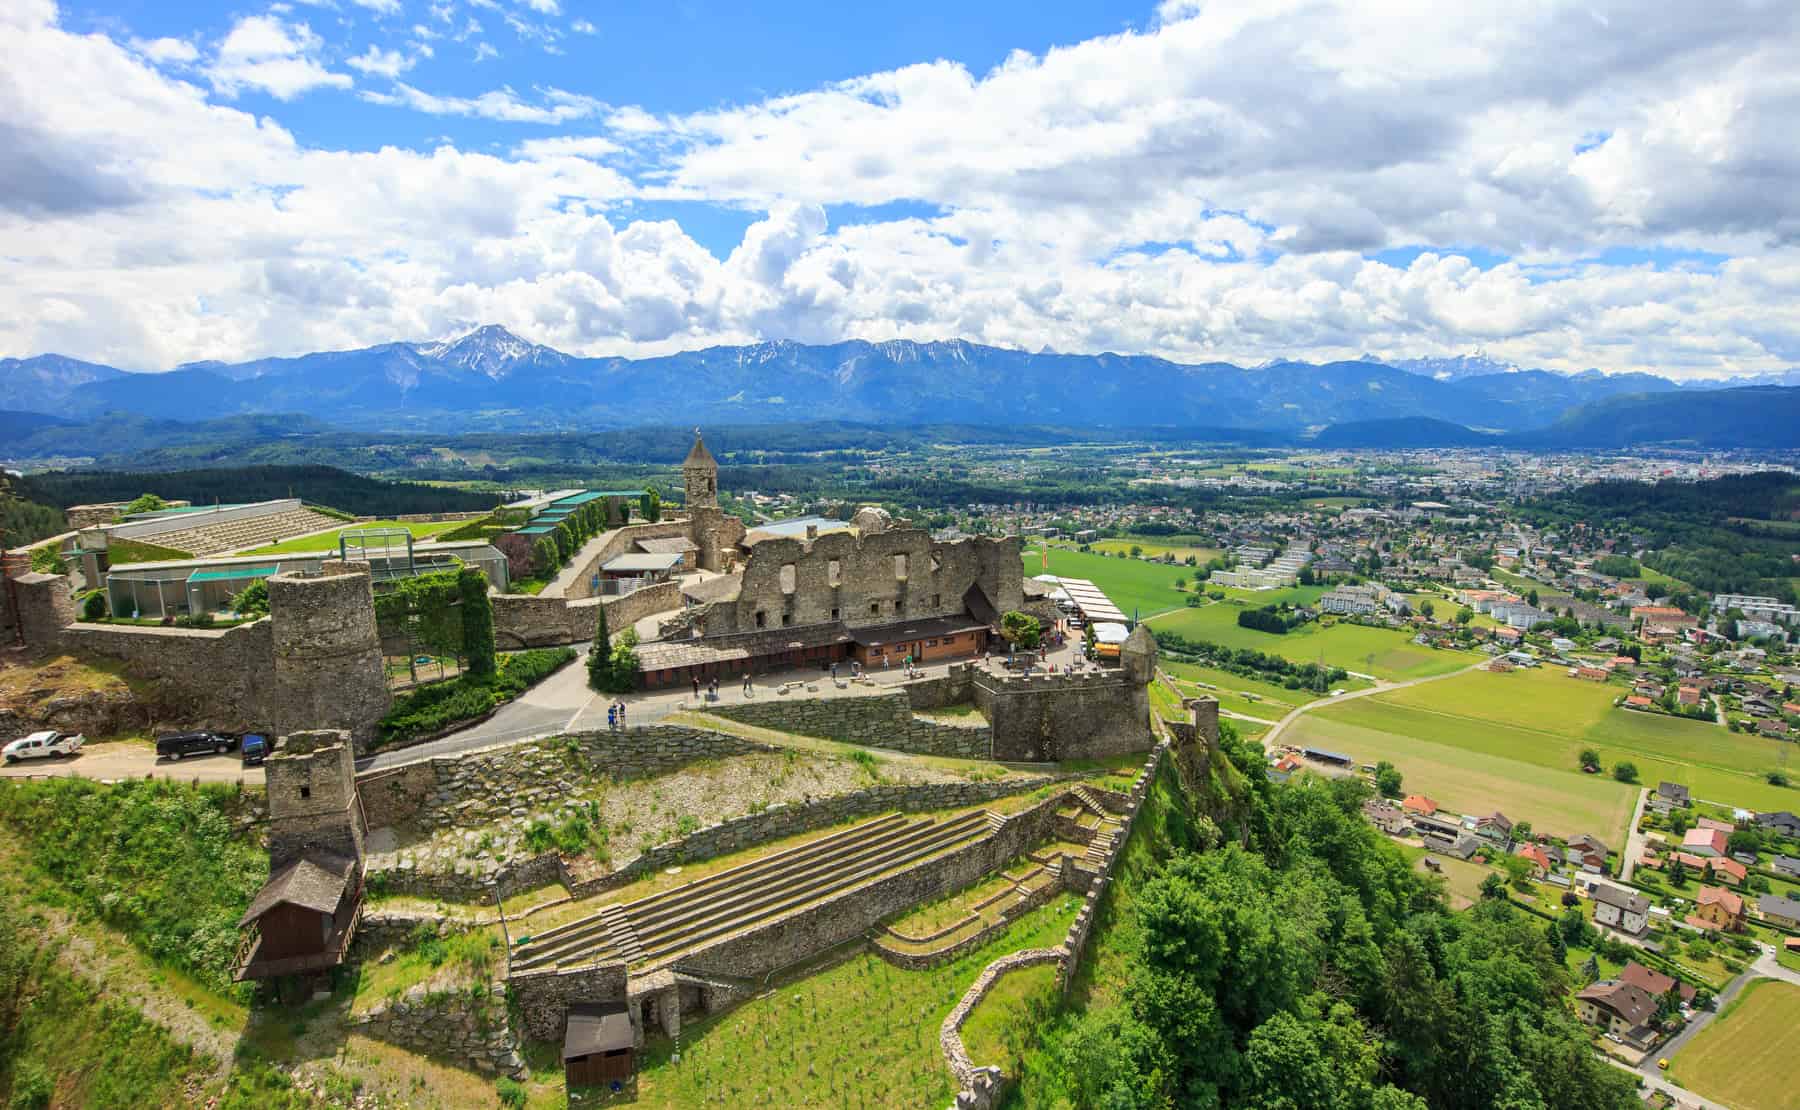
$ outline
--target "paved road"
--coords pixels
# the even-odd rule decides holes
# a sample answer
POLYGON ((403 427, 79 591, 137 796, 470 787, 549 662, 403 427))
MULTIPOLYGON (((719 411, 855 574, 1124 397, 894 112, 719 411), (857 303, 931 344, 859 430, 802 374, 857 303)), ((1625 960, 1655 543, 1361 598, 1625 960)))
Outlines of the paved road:
POLYGON ((1295 720, 1305 713, 1322 706, 1340 704, 1349 700, 1382 694, 1469 673, 1487 666, 1492 660, 1484 659, 1465 668, 1443 674, 1381 685, 1362 690, 1348 692, 1339 696, 1323 698, 1298 706, 1282 717, 1261 740, 1265 748, 1273 748, 1282 732, 1295 720))
POLYGON ((106 781, 152 776, 171 780, 234 783, 261 786, 265 780, 261 766, 244 767, 237 753, 188 757, 175 762, 157 760, 153 746, 146 743, 120 741, 89 745, 76 758, 38 760, 0 767, 0 776, 11 778, 29 778, 59 776, 77 776, 106 781))
POLYGON ((1757 959, 1730 982, 1718 995, 1714 1006, 1695 1015, 1683 1030, 1652 1055, 1647 1055, 1637 1071, 1648 1081, 1671 1088, 1678 1096, 1702 1107, 1713 1107, 1717 1105, 1667 1082, 1656 1063, 1658 1059, 1667 1058, 1672 1059, 1695 1037, 1718 1017, 1748 984, 1759 979, 1773 979, 1800 986, 1800 973, 1779 964, 1774 947, 1764 945, 1757 959))
POLYGON ((1621 881, 1630 882, 1647 843, 1647 834, 1640 827, 1650 790, 1641 787, 1629 828, 1628 837, 1623 853, 1620 871, 1621 881))

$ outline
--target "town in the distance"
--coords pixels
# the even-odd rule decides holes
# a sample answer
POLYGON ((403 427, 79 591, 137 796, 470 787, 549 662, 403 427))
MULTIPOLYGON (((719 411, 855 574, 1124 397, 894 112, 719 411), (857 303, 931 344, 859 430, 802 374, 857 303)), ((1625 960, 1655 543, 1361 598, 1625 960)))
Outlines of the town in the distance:
POLYGON ((1252 445, 1194 433, 1013 428, 675 424, 587 434, 317 436, 145 449, 138 469, 64 453, 12 454, 0 503, 6 551, 0 605, 0 916, 24 942, 2 958, 13 1106, 98 1105, 144 1091, 203 1106, 1464 1107, 1793 1106, 1770 1046, 1800 1047, 1800 690, 1800 479, 1785 452, 1667 448, 1614 453, 1252 445))

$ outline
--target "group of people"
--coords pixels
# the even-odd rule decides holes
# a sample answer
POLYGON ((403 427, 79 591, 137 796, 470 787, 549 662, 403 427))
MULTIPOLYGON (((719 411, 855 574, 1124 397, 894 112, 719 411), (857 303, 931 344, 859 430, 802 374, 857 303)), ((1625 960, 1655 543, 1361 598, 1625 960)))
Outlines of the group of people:
POLYGON ((622 700, 608 705, 608 724, 609 730, 622 730, 626 723, 626 705, 622 700))

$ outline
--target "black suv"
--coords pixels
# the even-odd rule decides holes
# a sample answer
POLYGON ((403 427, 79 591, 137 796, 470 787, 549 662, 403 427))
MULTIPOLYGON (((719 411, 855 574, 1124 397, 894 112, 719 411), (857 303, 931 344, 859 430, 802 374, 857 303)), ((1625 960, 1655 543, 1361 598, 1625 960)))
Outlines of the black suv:
POLYGON ((156 742, 157 757, 177 761, 185 756, 209 753, 223 754, 234 749, 237 743, 237 737, 227 733, 207 731, 193 731, 159 735, 156 742))

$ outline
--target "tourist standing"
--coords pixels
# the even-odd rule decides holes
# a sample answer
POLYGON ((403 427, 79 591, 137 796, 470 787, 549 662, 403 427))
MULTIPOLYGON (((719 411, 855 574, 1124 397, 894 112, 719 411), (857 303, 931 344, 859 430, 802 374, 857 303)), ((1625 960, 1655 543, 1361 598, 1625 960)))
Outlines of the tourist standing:
POLYGON ((617 727, 616 716, 616 706, 609 703, 608 712, 608 727, 609 731, 616 731, 617 727))
POLYGON ((692 678, 693 699, 697 701, 700 699, 701 688, 699 676, 695 675, 692 678))
POLYGON ((626 704, 621 700, 618 704, 618 714, 619 726, 622 731, 626 726, 626 704))

